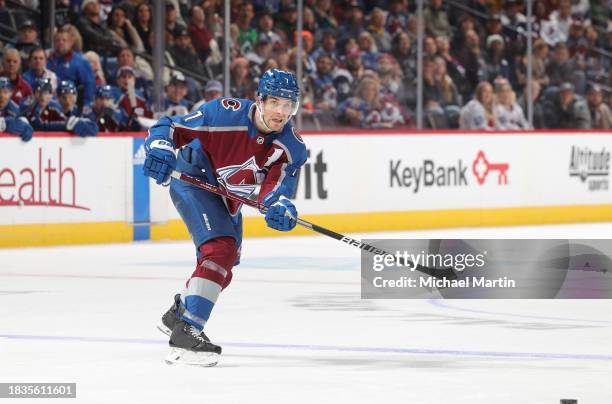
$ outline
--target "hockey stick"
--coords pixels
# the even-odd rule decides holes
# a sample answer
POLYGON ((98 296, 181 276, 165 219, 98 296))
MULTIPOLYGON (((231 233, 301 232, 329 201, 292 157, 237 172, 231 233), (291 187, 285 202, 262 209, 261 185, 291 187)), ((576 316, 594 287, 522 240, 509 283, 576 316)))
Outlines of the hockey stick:
MULTIPOLYGON (((232 193, 194 177, 175 170, 171 174, 172 178, 188 183, 197 187, 218 195, 223 196, 246 205, 257 209, 263 213, 267 212, 268 207, 258 202, 232 193)), ((299 218, 294 218, 298 224, 319 233, 376 255, 389 255, 393 256, 393 254, 368 244, 301 219, 299 218)), ((435 268, 425 267, 418 264, 416 265, 409 260, 399 256, 403 262, 404 267, 409 265, 418 271, 433 277, 439 277, 439 270, 435 268)), ((444 276, 448 279, 457 279, 456 275, 452 270, 444 276)))

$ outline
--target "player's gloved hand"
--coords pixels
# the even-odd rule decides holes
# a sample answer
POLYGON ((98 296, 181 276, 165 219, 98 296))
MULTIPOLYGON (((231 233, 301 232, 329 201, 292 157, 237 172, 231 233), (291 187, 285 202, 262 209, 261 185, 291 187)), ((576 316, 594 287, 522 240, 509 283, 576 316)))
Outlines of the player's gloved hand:
POLYGON ((98 129, 97 124, 89 119, 84 117, 80 118, 75 116, 71 116, 68 120, 66 125, 66 129, 82 137, 89 136, 94 136, 98 134, 98 129))
POLYGON ((284 197, 280 197, 280 199, 269 206, 265 216, 266 223, 271 228, 281 231, 288 231, 294 228, 296 225, 297 212, 296 208, 290 200, 284 197))
POLYGON ((0 132, 6 131, 6 132, 14 134, 19 135, 24 142, 31 140, 33 133, 33 128, 25 117, 13 118, 0 118, 0 132))
POLYGON ((264 205, 269 207, 276 202, 281 198, 283 198, 285 194, 285 185, 281 184, 277 189, 273 191, 266 194, 261 201, 264 205))
POLYGON ((174 150, 170 142, 163 140, 155 140, 146 148, 147 154, 144 164, 143 171, 145 175, 155 179, 157 184, 160 184, 165 186, 169 185, 171 179, 170 175, 176 166, 176 157, 174 153, 174 150))

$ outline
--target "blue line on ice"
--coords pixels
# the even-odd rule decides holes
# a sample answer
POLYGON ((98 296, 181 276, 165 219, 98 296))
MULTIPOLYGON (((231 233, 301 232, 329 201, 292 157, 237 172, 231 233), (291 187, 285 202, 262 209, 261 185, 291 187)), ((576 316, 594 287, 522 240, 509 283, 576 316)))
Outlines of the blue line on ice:
POLYGON ((443 300, 437 299, 429 299, 428 303, 434 306, 458 311, 468 312, 480 314, 485 314, 505 316, 514 317, 534 319, 547 320, 551 320, 570 321, 590 323, 605 324, 612 324, 612 321, 600 320, 596 320, 576 319, 560 317, 541 316, 529 315, 513 313, 508 313, 482 310, 459 307, 450 305, 449 303, 445 303, 443 300))
MULTIPOLYGON (((612 361, 612 355, 592 354, 552 353, 534 352, 515 352, 456 350, 413 348, 373 347, 316 345, 294 344, 281 344, 261 343, 219 342, 220 346, 266 349, 290 349, 312 351, 331 351, 361 353, 389 353, 435 355, 514 358, 564 359, 585 360, 612 361)), ((67 336, 26 335, 12 334, 0 334, 0 338, 20 340, 30 340, 91 342, 143 344, 167 344, 166 340, 135 338, 111 338, 101 337, 67 336)))

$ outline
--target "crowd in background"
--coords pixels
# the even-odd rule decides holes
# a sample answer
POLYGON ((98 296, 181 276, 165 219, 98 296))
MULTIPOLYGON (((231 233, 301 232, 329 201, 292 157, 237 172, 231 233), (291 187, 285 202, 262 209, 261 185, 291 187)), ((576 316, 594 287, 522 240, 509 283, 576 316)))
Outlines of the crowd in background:
MULTIPOLYGON (((85 136, 100 131, 141 131, 146 120, 155 118, 152 109, 153 70, 150 61, 156 33, 152 29, 152 6, 148 0, 56 0, 58 28, 48 50, 40 46, 40 16, 0 0, 0 28, 14 23, 18 35, 3 41, 0 73, 0 116, 25 116, 35 130, 68 130, 85 136)), ((417 103, 417 31, 416 2, 411 0, 304 0, 302 43, 303 95, 301 102, 304 128, 414 128, 417 103)), ((430 0, 425 2, 422 78, 424 125, 428 128, 443 129, 518 130, 531 128, 527 119, 527 21, 524 2, 513 0, 480 0, 456 1, 430 0)), ((611 77, 607 73, 611 66, 612 41, 611 2, 604 0, 534 0, 532 70, 533 128, 609 129, 612 125, 611 77)), ((223 94, 223 0, 167 0, 165 37, 164 104, 165 115, 183 114, 223 94)), ((231 57, 230 96, 254 99, 260 74, 271 67, 295 72, 297 56, 297 8, 293 0, 232 0, 231 7, 230 41, 231 57)), ((27 6, 38 7, 37 0, 21 0, 27 6)))

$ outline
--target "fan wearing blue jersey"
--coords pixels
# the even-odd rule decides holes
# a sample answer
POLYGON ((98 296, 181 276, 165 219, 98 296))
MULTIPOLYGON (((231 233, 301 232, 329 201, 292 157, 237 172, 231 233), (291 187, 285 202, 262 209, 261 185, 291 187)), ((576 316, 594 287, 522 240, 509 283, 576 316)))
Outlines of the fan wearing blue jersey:
POLYGON ((242 225, 241 204, 180 181, 170 181, 170 175, 175 169, 236 194, 248 198, 259 188, 259 201, 269 207, 264 218, 268 226, 279 231, 289 231, 296 226, 297 209, 289 199, 294 195, 299 168, 306 162, 306 146, 289 121, 299 107, 300 91, 294 74, 272 68, 261 76, 256 101, 236 98, 220 98, 209 101, 193 112, 185 116, 162 117, 149 131, 145 144, 147 155, 144 166, 144 174, 151 177, 159 184, 170 185, 170 195, 174 205, 187 226, 196 248, 196 268, 187 283, 184 292, 176 295, 174 304, 162 318, 160 329, 170 335, 170 352, 165 360, 169 363, 185 363, 211 366, 217 363, 222 348, 210 342, 203 331, 221 291, 231 283, 232 268, 238 264, 242 239, 242 225))

